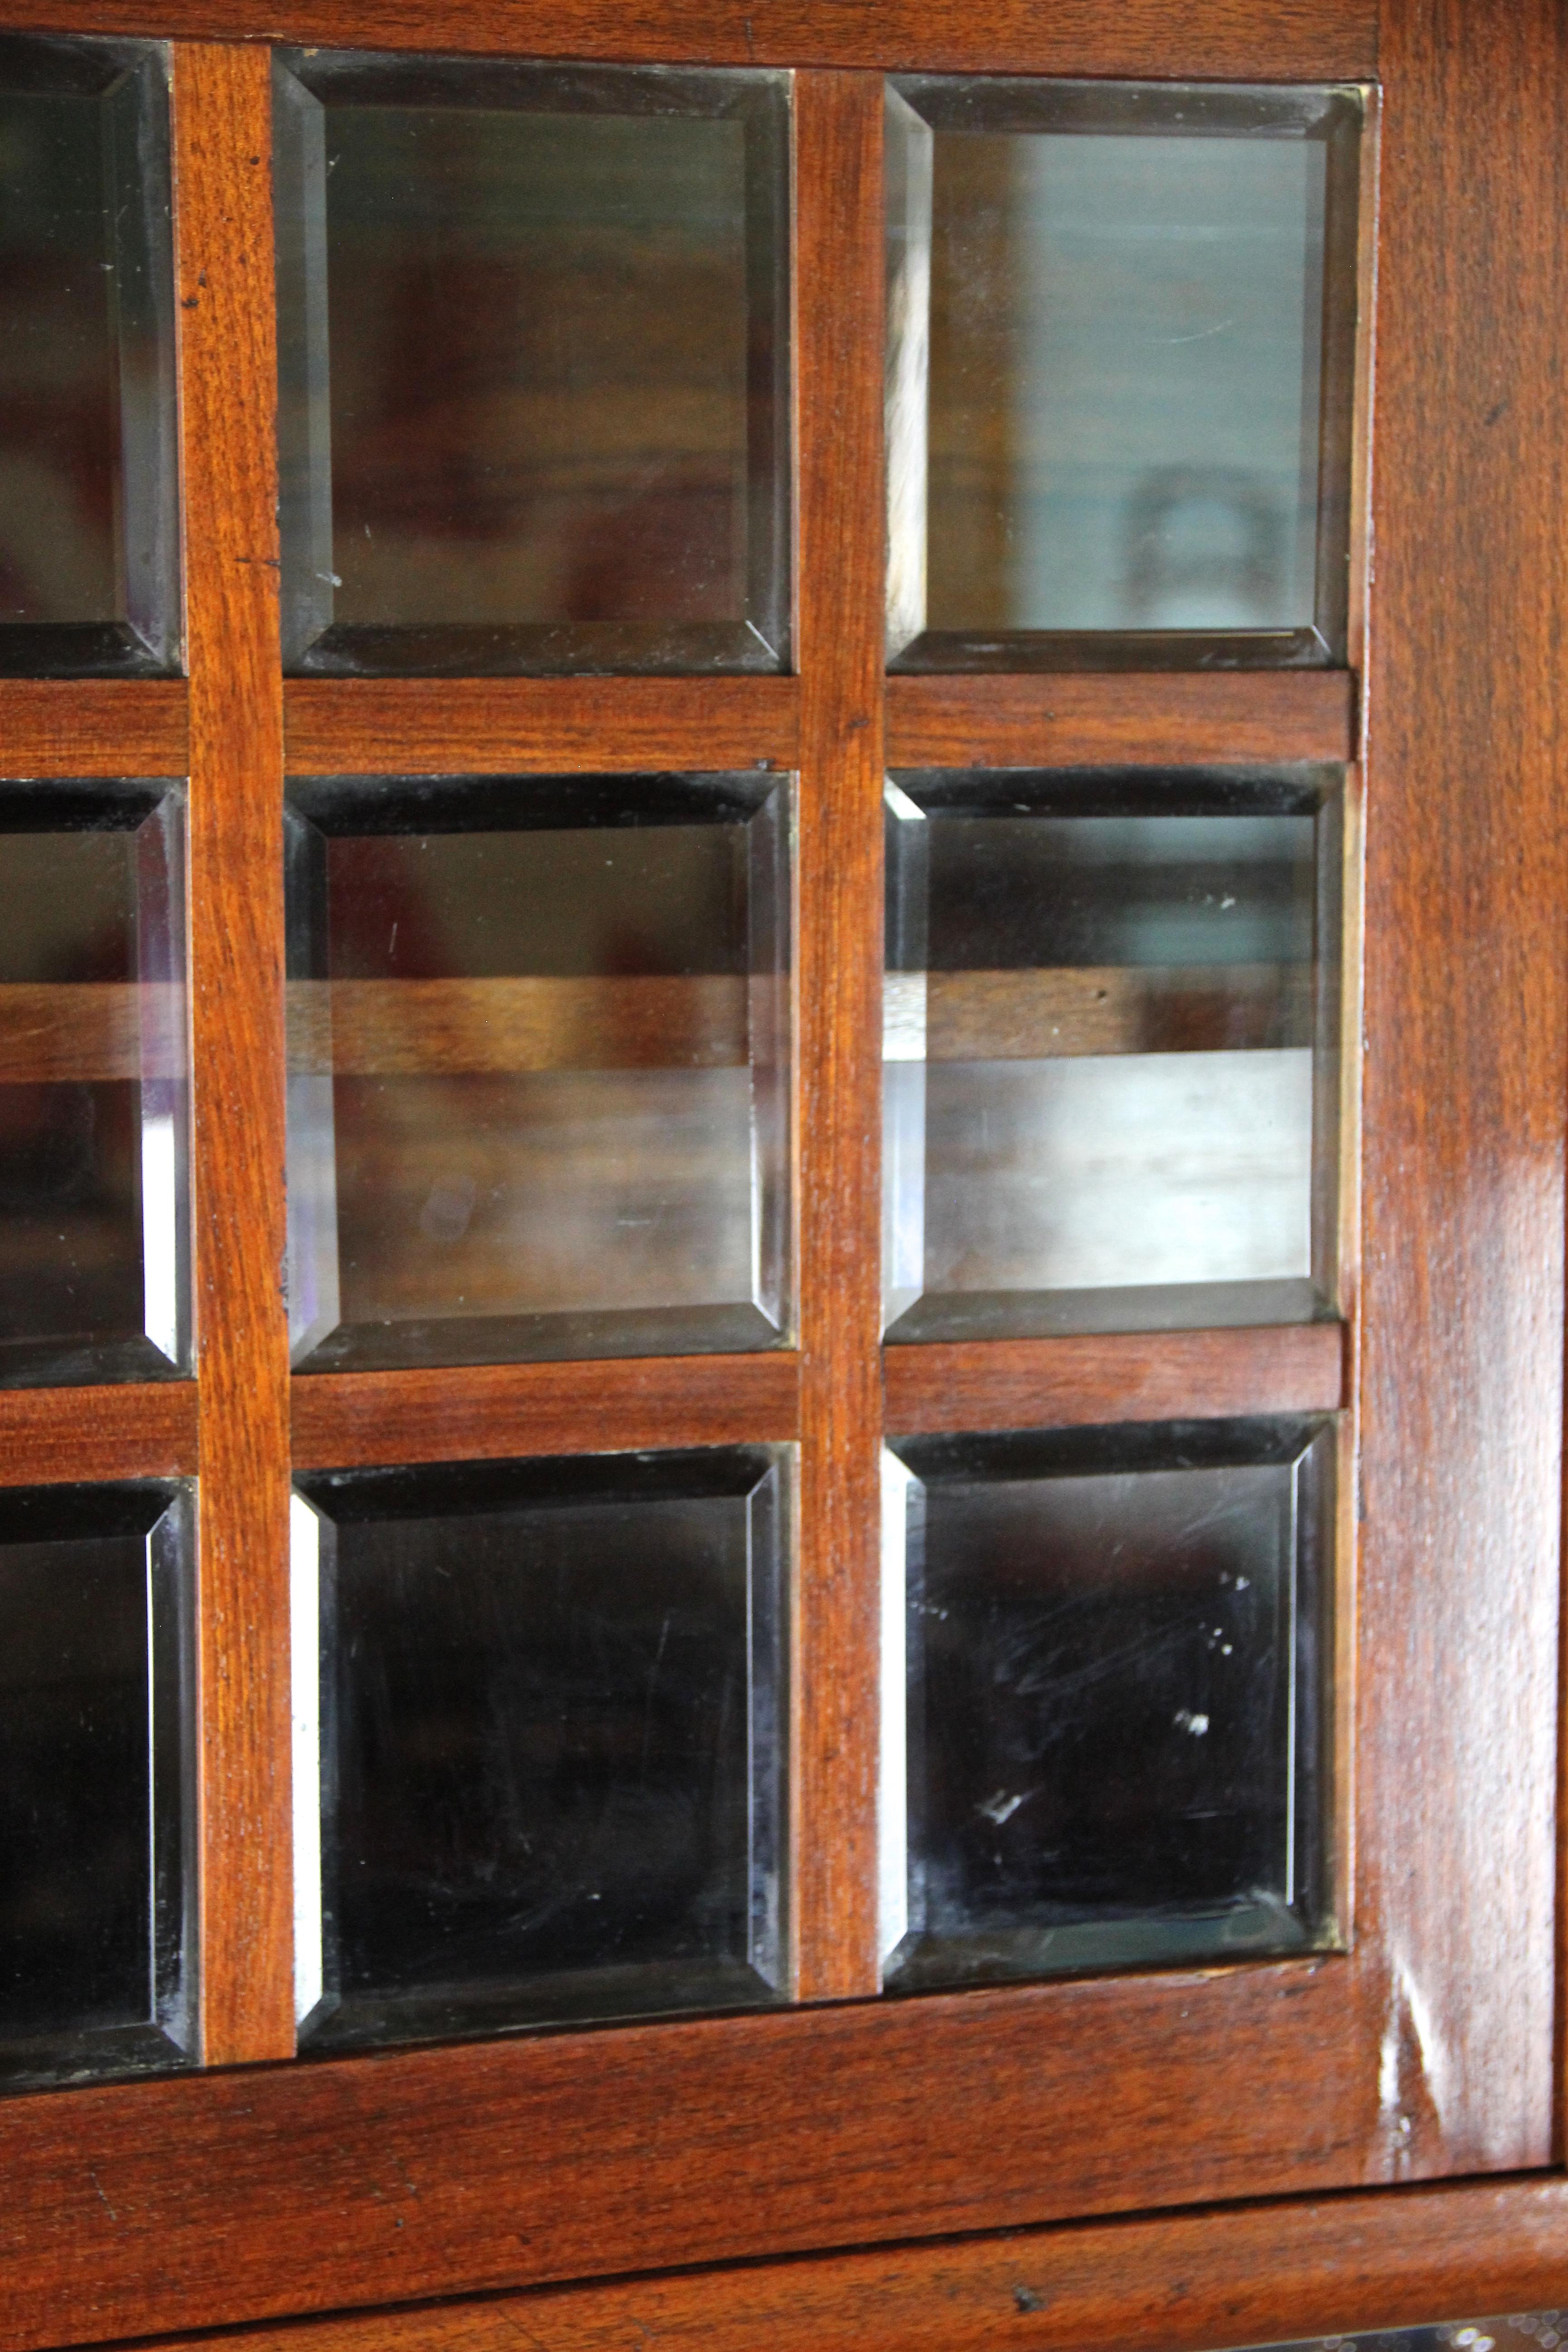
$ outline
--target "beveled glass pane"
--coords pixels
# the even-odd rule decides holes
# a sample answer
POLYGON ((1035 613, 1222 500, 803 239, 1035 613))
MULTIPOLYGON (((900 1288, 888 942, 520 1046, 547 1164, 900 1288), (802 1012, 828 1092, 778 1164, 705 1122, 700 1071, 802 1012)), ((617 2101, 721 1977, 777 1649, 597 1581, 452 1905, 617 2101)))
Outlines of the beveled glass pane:
POLYGON ((885 1279, 889 1339, 914 1340, 1312 1319, 1334 1299, 1339 1069, 1340 825, 1334 771, 1168 775, 1111 772, 907 774, 889 789, 889 892, 884 1081, 885 1279))
POLYGON ((19 1488, 0 1492, 0 2080, 6 2086, 174 2065, 194 2053, 194 1879, 188 1853, 193 1779, 188 1496, 170 1486, 19 1488))
POLYGON ((313 52, 279 53, 276 84, 285 660, 292 668, 327 673, 779 670, 788 663, 788 76, 771 72, 544 65, 313 52))
POLYGON ((784 1696, 783 1457, 777 1450, 755 1449, 331 1474, 302 1478, 295 1507, 297 2002, 310 2042, 333 2046, 484 2031, 549 2020, 749 2005, 778 1997, 784 1954, 784 1696), (320 1831, 307 1808, 319 1770, 320 1831), (311 1624, 320 1616, 319 1691, 311 1624))
POLYGON ((893 1441, 888 1481, 889 1690, 908 1686, 904 1753, 889 1759, 884 1793, 883 1914, 889 1983, 902 1987, 1300 1948, 1323 1933, 1320 1595, 1328 1535, 1332 1435, 1325 1423, 1251 1422, 893 1441))
POLYGON ((919 78, 889 86, 889 656, 900 669, 1293 663, 1343 659, 1351 415, 1355 322, 1358 91, 919 78))
POLYGON ((290 1299, 296 1353, 310 1369, 752 1349, 779 1343, 789 1327, 788 787, 767 776, 390 782, 348 779, 290 788, 290 1299))
POLYGON ((153 671, 174 667, 179 649, 168 110, 165 58, 159 44, 0 37, 0 673, 45 675, 153 671))
POLYGON ((169 1377, 189 1363, 186 1075, 182 788, 172 784, 0 784, 0 887, 6 914, 0 927, 0 1387, 169 1377))

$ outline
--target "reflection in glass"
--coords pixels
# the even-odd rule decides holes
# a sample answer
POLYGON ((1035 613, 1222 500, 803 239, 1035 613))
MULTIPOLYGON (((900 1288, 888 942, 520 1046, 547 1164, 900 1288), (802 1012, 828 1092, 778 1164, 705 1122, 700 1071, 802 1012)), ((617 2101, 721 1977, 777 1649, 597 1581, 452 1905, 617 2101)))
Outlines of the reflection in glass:
POLYGON ((180 1489, 149 1485, 0 1491, 0 2082, 8 2087, 174 2065, 194 2053, 193 1694, 190 1652, 189 1499, 180 1489))
POLYGON ((182 793, 176 785, 0 784, 0 883, 6 916, 0 929, 0 1387, 164 1377, 185 1367, 189 1355, 187 1140, 182 793))
POLYGON ((774 670, 788 665, 788 77, 770 72, 536 65, 310 52, 281 55, 275 69, 286 664, 310 671, 774 670))
POLYGON ((297 2008, 317 2046, 437 2036, 558 2019, 748 2005, 774 1999, 782 1986, 784 1789, 783 1459, 775 1450, 757 1449, 331 1474, 303 1478, 295 1506, 297 2008), (319 1770, 321 1827, 307 1817, 319 1770), (312 1621, 320 1614, 319 1694, 312 1621))
POLYGON ((1327 1538, 1331 1434, 1326 1423, 1252 1422, 895 1442, 887 1478, 888 1685, 908 1692, 904 1752, 884 1764, 882 1906, 889 1982, 901 1987, 1297 1948, 1317 1938, 1321 1905, 1320 1596, 1327 1538))
POLYGON ((1356 147, 1363 101, 1354 89, 1226 89, 921 77, 899 79, 889 91, 889 656, 903 669, 1343 659, 1350 400, 1356 296, 1356 147))
POLYGON ((1554 2352, 1568 2337, 1568 2309, 1547 2308, 1398 2329, 1363 2330, 1352 2336, 1316 2336, 1279 2345, 1276 2352, 1527 2352, 1527 2347, 1539 2347, 1542 2352, 1554 2352))
POLYGON ((296 1351, 312 1369, 574 1355, 690 1352, 776 1345, 788 1327, 788 788, 768 776, 398 782, 352 780, 299 784, 290 791, 290 1297, 296 1351))
POLYGON ((1338 1129, 1339 829, 1333 772, 1167 775, 1110 772, 905 775, 889 789, 884 1090, 884 1259, 889 1339, 910 1340, 1310 1319, 1335 1296, 1335 1160, 1338 1129))
POLYGON ((167 77, 163 48, 146 42, 57 40, 0 36, 0 672, 38 675, 157 671, 174 667, 179 645, 167 77))

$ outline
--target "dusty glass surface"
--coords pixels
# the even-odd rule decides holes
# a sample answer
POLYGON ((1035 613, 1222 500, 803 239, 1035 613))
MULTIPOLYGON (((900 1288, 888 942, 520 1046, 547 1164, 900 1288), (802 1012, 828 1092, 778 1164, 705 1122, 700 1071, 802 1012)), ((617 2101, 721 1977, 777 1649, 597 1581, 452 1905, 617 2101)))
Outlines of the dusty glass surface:
POLYGON ((0 784, 0 1387, 169 1377, 189 1364, 187 1109, 184 923, 183 789, 175 784, 0 784))
POLYGON ((147 42, 72 41, 0 36, 0 673, 54 675, 158 671, 176 666, 179 640, 167 74, 163 47, 147 42))
POLYGON ((885 1291, 889 1339, 915 1340, 1311 1319, 1334 1298, 1339 1080, 1340 832, 1335 771, 1187 774, 1107 772, 905 773, 889 787, 883 1152, 885 1291))
POLYGON ((1343 658, 1350 428, 1356 290, 1358 91, 905 78, 889 86, 889 656, 900 669, 1319 662, 1343 658))
POLYGON ((785 1467, 782 1449, 750 1449, 322 1475, 300 1479, 295 1508, 297 2004, 311 2045, 334 2046, 497 2030, 533 2021, 751 2005, 778 1997, 784 1962, 785 1467), (320 1824, 308 1811, 319 1777, 320 1824))
POLYGON ((176 2065, 194 2054, 195 1887, 191 1855, 194 1726, 190 1651, 190 1497, 168 1485, 15 1488, 0 1493, 0 2084, 8 2088, 176 2065))
POLYGON ((767 72, 552 65, 279 52, 276 80, 285 662, 302 671, 775 670, 788 666, 788 75, 767 72))
POLYGON ((1332 1433, 1323 1422, 1159 1424, 1072 1433, 897 1440, 887 1463, 885 1717, 882 1907, 888 1983, 900 1988, 1298 1948, 1320 1938, 1322 1925, 1321 1591, 1325 1582, 1332 1433))
POLYGON ((752 1349, 779 1343, 789 1328, 789 786, 770 776, 303 782, 290 788, 290 1309, 296 1356, 308 1369, 752 1349))

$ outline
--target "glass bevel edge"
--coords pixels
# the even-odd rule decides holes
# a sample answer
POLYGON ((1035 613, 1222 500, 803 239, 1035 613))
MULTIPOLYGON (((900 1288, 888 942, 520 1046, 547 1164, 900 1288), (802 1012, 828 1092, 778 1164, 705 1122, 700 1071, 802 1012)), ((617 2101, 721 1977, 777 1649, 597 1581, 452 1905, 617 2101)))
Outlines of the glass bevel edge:
POLYGON ((520 1456, 509 1461, 295 1473, 291 1493, 290 1564, 295 2005, 300 2057, 435 2042, 494 2038, 692 2015, 721 2015, 787 2003, 790 1902, 789 1696, 797 1444, 784 1442, 644 1450, 608 1455, 520 1456), (324 1630, 333 1598, 336 1527, 343 1521, 489 1513, 513 1498, 538 1507, 571 1507, 574 1502, 682 1500, 743 1497, 747 1507, 748 1793, 748 1958, 626 1964, 384 1994, 342 1995, 335 1984, 324 1892, 336 1815, 335 1743, 321 1735, 331 1709, 324 1630), (771 1724, 759 1720, 757 1695, 773 1666, 771 1724), (758 1610, 758 1553, 765 1554, 769 1607, 758 1610), (772 1728, 774 1752, 763 1779, 756 1759, 772 1728), (299 1802, 303 1786, 316 1795, 313 1823, 299 1802), (332 1512, 345 1493, 374 1507, 332 1512), (615 1476, 610 1463, 637 1465, 638 1476, 615 1476), (759 1784, 766 1790, 765 1821, 757 1822, 759 1784), (773 1879, 759 1903, 759 1868, 773 1879), (430 1482, 436 1495, 409 1491, 430 1482))

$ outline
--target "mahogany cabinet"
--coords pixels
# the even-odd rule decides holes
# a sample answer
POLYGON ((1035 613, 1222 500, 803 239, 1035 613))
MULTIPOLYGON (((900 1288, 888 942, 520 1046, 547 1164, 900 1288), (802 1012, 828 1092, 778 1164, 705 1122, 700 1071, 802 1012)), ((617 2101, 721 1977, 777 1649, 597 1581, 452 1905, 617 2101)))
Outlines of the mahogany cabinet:
MULTIPOLYGON (((0 2341, 29 2347, 260 2328, 321 2350, 363 2344, 959 2347, 1016 2341, 1204 2348, 1433 2320, 1568 2296, 1568 2182, 1563 2177, 1560 1632, 1568 834, 1561 814, 1567 34, 1548 0, 45 0, 10 18, 16 34, 166 44, 182 625, 138 674, 67 649, 41 677, 0 656, 0 776, 85 790, 174 779, 183 798, 192 1342, 166 1376, 0 1386, 7 1489, 162 1481, 193 1494, 188 1957, 198 2022, 181 2063, 21 2091, 0 2105, 0 2341), (751 2006, 296 2052, 290 1479, 330 1473, 768 1448, 792 1480, 775 1975, 751 2006), (291 1370, 284 1260, 307 1181, 287 1108, 303 1069, 295 915, 285 908, 284 802, 310 815, 319 781, 731 778, 735 831, 777 782, 793 794, 792 948, 731 969, 745 989, 784 988, 783 1302, 752 1337, 659 1345, 473 1341, 291 1370), (644 543, 617 522, 588 630, 411 653, 477 539, 432 558, 428 612, 327 571, 350 625, 300 620, 303 565, 285 147, 274 167, 275 47, 306 91, 334 89, 329 52, 776 74, 788 194, 746 294, 749 438, 729 478, 751 520, 730 606, 693 594, 685 637, 620 626, 614 565, 644 543), (935 652, 889 670, 889 77, 1338 92, 1361 121, 1321 266, 1340 320, 1322 363, 1318 501, 1347 584, 1278 658, 1120 646, 935 652), (1333 1002, 1315 1015, 1317 1192, 1309 1308, 981 1317, 881 1342, 885 781, 986 774, 1330 778, 1335 799, 1333 1002), (1300 1947, 1163 1951, 1055 1974, 984 1966, 881 1992, 889 1935, 879 1501, 882 1434, 940 1446, 980 1435, 1266 1423, 1319 1433, 1321 1889, 1300 1947)), ((417 501, 374 450, 341 493, 365 535, 417 501)), ((456 378, 468 362, 460 310, 415 308, 411 344, 456 378)), ((722 1024, 722 975, 640 1020, 722 1024)), ((685 529, 674 504, 646 523, 656 557, 685 529)), ((617 989, 643 967, 606 961, 582 983, 617 989)), ((1157 530, 1192 488, 1157 481, 1157 530)))

